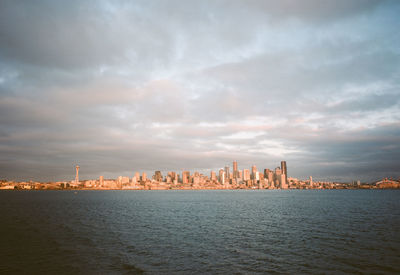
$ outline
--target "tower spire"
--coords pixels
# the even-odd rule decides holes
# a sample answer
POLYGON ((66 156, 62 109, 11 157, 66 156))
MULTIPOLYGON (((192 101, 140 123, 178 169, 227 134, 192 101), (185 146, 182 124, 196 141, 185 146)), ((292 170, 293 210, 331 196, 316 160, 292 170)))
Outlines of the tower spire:
POLYGON ((79 168, 80 168, 77 164, 76 169, 76 175, 75 182, 78 186, 79 182, 79 168))

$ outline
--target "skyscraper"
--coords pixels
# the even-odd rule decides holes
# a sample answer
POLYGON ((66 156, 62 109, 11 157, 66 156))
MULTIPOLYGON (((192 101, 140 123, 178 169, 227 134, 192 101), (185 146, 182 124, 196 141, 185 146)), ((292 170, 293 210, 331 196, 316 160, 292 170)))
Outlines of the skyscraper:
POLYGON ((159 182, 161 182, 163 179, 161 172, 162 171, 155 171, 154 179, 159 182))
POLYGON ((230 176, 230 171, 229 166, 225 166, 225 170, 224 168, 225 172, 225 176, 226 180, 228 180, 229 182, 230 176))
POLYGON ((234 179, 238 178, 238 172, 237 165, 237 161, 233 161, 233 177, 234 179))
POLYGON ((182 174, 182 182, 183 184, 187 184, 189 183, 190 175, 190 171, 183 171, 182 174))
POLYGON ((243 180, 246 181, 250 180, 250 173, 249 169, 244 169, 243 172, 243 180))
POLYGON ((224 184, 225 182, 225 174, 224 169, 220 169, 219 172, 219 180, 221 184, 224 184))
POLYGON ((136 183, 137 182, 141 181, 140 180, 140 173, 139 172, 135 172, 136 183))
POLYGON ((283 175, 284 173, 285 177, 285 181, 286 185, 288 183, 287 180, 287 170, 286 161, 281 161, 281 170, 283 175))
POLYGON ((281 180, 280 178, 281 185, 281 189, 288 189, 288 184, 287 184, 285 176, 286 176, 285 174, 281 174, 281 180))
POLYGON ((253 179, 255 179, 257 170, 256 165, 253 165, 251 168, 251 179, 255 180, 253 179))
POLYGON ((216 181, 216 175, 215 171, 211 171, 210 177, 211 181, 216 181))

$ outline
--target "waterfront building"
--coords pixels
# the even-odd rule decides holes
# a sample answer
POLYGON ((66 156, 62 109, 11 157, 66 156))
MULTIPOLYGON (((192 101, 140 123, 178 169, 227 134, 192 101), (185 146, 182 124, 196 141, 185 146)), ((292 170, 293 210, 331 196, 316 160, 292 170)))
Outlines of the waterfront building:
POLYGON ((130 178, 129 177, 119 176, 117 180, 117 188, 122 188, 123 185, 129 184, 130 180, 130 178))

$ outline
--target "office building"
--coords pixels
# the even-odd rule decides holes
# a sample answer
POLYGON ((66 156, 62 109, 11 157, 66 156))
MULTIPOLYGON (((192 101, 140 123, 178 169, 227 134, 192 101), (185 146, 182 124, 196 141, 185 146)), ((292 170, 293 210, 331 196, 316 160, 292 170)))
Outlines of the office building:
POLYGON ((282 174, 286 175, 285 176, 285 181, 287 184, 287 168, 286 161, 281 161, 281 168, 282 174))

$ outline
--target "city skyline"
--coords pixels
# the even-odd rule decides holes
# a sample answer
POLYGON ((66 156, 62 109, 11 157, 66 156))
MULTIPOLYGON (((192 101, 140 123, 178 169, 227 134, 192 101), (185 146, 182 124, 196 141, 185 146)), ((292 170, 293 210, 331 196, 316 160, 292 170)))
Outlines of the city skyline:
POLYGON ((137 171, 129 173, 129 175, 121 175, 116 178, 105 178, 102 174, 96 179, 80 179, 79 175, 80 165, 75 165, 75 179, 50 182, 28 181, 17 181, 0 179, 0 190, 115 190, 222 190, 255 189, 262 190, 274 190, 325 189, 400 189, 400 179, 384 178, 374 182, 362 182, 359 180, 354 180, 350 182, 327 181, 315 180, 310 175, 308 179, 299 179, 293 176, 288 177, 287 161, 281 161, 279 166, 274 169, 264 168, 266 167, 258 168, 255 164, 248 168, 239 169, 238 162, 233 160, 232 167, 225 166, 217 171, 210 170, 209 175, 193 171, 184 170, 180 171, 169 171, 164 174, 161 170, 157 170, 151 173, 137 171))
POLYGON ((274 168, 283 159, 289 164, 290 175, 304 179, 311 175, 315 180, 356 181, 372 182, 387 177, 399 178, 400 174, 400 69, 400 2, 367 0, 335 1, 307 0, 303 1, 224 0, 206 1, 53 1, 41 0, 33 2, 1 1, 0 6, 0 85, 0 179, 21 180, 56 181, 74 178, 76 164, 81 167, 80 175, 84 178, 114 178, 136 171, 198 171, 208 175, 212 169, 216 172, 229 160, 236 160, 241 168, 251 169, 252 165, 274 168))
MULTIPOLYGON (((280 161, 280 167, 279 165, 274 168, 262 166, 260 169, 254 164, 249 167, 239 166, 237 161, 233 160, 232 166, 226 165, 222 167, 214 169, 207 169, 202 171, 186 169, 158 170, 147 170, 141 171, 133 169, 125 174, 114 177, 106 177, 102 174, 95 177, 87 178, 80 178, 79 173, 81 167, 77 164, 75 167, 74 179, 65 178, 60 180, 48 181, 46 183, 54 183, 67 182, 74 183, 77 187, 84 182, 90 182, 97 181, 100 183, 106 180, 116 181, 117 182, 122 178, 131 183, 135 177, 135 183, 150 181, 153 182, 167 182, 167 178, 171 177, 172 183, 174 178, 180 183, 188 184, 193 183, 193 177, 196 175, 208 181, 231 185, 245 183, 250 180, 254 180, 258 181, 267 180, 266 184, 270 181, 278 180, 280 187, 283 181, 285 185, 293 181, 298 182, 313 182, 313 175, 308 175, 307 177, 299 178, 294 175, 288 176, 286 161, 280 161)), ((347 181, 324 178, 314 178, 315 182, 332 183, 348 184, 357 182, 361 182, 358 178, 347 181)), ((4 178, 0 178, 1 182, 14 182, 18 183, 39 182, 45 183, 47 181, 27 180, 28 179, 20 180, 10 179, 4 178)), ((384 177, 380 179, 372 181, 364 181, 363 184, 368 184, 385 181, 400 181, 400 177, 396 179, 392 177, 384 177)))

